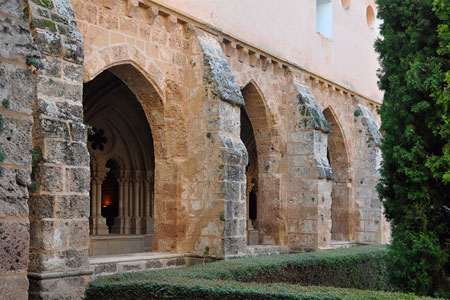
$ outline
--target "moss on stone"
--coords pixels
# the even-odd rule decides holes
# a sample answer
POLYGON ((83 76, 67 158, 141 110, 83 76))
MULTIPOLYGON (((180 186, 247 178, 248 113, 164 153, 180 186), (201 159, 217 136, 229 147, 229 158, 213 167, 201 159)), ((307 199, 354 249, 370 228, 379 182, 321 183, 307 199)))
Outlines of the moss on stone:
POLYGON ((53 9, 54 7, 54 6, 51 0, 30 0, 36 4, 49 9, 53 9))
POLYGON ((0 162, 3 162, 4 161, 6 157, 6 153, 4 149, 0 146, 0 162))
POLYGON ((31 192, 35 192, 37 189, 37 183, 38 182, 34 181, 28 185, 28 190, 31 192))
POLYGON ((40 8, 38 8, 37 11, 40 17, 43 17, 48 18, 49 16, 49 14, 47 10, 40 8))
POLYGON ((34 28, 39 28, 43 29, 47 28, 54 32, 56 32, 57 31, 55 23, 49 20, 43 19, 36 19, 36 18, 31 22, 31 26, 34 28))
POLYGON ((68 24, 68 20, 65 18, 60 16, 60 15, 53 13, 52 12, 51 19, 54 21, 58 23, 66 24, 66 25, 68 24))
POLYGON ((4 131, 4 120, 2 115, 0 115, 0 132, 4 131))
POLYGON ((8 98, 4 98, 2 102, 3 108, 4 106, 7 110, 8 109, 10 108, 10 104, 11 104, 9 99, 8 98))

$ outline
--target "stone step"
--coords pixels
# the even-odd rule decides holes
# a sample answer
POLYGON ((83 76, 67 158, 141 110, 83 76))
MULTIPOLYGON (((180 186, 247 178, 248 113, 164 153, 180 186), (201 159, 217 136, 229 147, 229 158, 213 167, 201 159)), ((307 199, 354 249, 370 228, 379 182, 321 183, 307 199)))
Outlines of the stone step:
POLYGON ((318 249, 323 250, 329 250, 343 248, 349 248, 354 247, 361 246, 361 244, 357 242, 348 241, 342 240, 344 241, 333 240, 329 243, 331 244, 327 247, 322 247, 318 249))
POLYGON ((213 261, 211 258, 204 258, 187 254, 166 253, 158 252, 146 252, 144 253, 135 253, 116 255, 93 256, 89 258, 90 265, 94 270, 94 278, 101 276, 110 275, 120 273, 142 271, 157 269, 162 269, 183 267, 183 266, 200 264, 213 261))
POLYGON ((277 255, 289 253, 288 249, 284 247, 276 245, 250 245, 248 246, 247 247, 247 255, 250 256, 256 256, 273 255, 277 255))

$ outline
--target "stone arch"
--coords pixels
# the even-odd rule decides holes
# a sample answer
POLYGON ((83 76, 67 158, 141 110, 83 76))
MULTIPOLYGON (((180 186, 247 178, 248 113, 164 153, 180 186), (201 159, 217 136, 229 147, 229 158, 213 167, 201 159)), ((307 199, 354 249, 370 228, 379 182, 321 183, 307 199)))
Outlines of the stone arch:
POLYGON ((124 44, 125 45, 115 45, 101 50, 87 58, 84 63, 83 76, 83 82, 88 82, 94 79, 99 74, 105 70, 116 66, 131 65, 135 71, 140 73, 158 94, 161 101, 165 101, 165 97, 164 93, 166 85, 165 82, 165 76, 159 67, 139 49, 133 46, 124 44))
MULTIPOLYGON (((251 124, 256 151, 257 165, 256 175, 257 181, 256 200, 257 198, 256 225, 254 228, 257 232, 258 240, 258 244, 281 244, 281 239, 280 234, 282 226, 281 195, 281 177, 279 168, 280 160, 280 145, 278 133, 274 126, 274 117, 269 108, 263 93, 255 81, 251 80, 241 91, 245 101, 245 106, 242 108, 245 112, 251 124)), ((256 238, 251 236, 254 232, 248 232, 249 236, 249 241, 256 238)), ((253 187, 256 183, 248 182, 247 188, 253 187)), ((247 197, 250 197, 250 191, 247 191, 247 197)))
POLYGON ((352 182, 348 147, 346 140, 345 132, 342 127, 337 116, 332 107, 328 107, 323 112, 325 117, 331 128, 328 134, 328 143, 327 154, 333 174, 333 180, 331 196, 332 200, 331 209, 331 218, 332 222, 331 233, 331 239, 334 241, 351 241, 353 237, 354 226, 351 225, 352 215, 351 184, 352 182))
MULTIPOLYGON (((123 59, 105 64, 96 64, 98 57, 87 61, 84 76, 84 81, 92 80, 99 74, 107 70, 122 81, 135 96, 142 108, 147 120, 153 138, 154 160, 154 194, 153 209, 154 237, 153 250, 164 251, 176 250, 176 224, 177 216, 173 209, 176 205, 180 187, 178 181, 176 162, 171 159, 172 155, 171 151, 172 137, 177 137, 177 153, 187 153, 187 149, 180 149, 187 145, 187 141, 181 141, 178 134, 181 126, 174 126, 166 122, 165 113, 165 91, 166 85, 162 88, 156 83, 161 81, 141 68, 142 63, 132 59, 123 59)), ((176 115, 174 119, 183 121, 184 119, 180 112, 170 112, 176 115)))

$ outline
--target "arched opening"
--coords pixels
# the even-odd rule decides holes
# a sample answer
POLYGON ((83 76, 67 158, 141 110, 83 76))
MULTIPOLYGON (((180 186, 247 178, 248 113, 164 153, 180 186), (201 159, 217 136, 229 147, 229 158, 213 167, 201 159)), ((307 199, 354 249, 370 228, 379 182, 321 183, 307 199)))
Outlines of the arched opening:
POLYGON ((247 210, 247 227, 248 245, 256 245, 259 243, 257 217, 258 201, 257 197, 258 185, 258 158, 255 138, 252 125, 246 112, 245 108, 241 108, 241 131, 240 133, 241 139, 246 147, 248 154, 248 164, 246 168, 246 176, 247 184, 246 188, 247 210))
POLYGON ((247 149, 249 157, 249 165, 246 172, 247 178, 247 232, 249 245, 279 245, 281 241, 280 233, 283 225, 280 220, 284 219, 279 204, 279 199, 281 199, 281 182, 276 163, 272 163, 274 158, 280 155, 281 150, 278 148, 281 144, 278 140, 277 130, 274 126, 275 123, 270 112, 263 94, 254 81, 250 81, 241 91, 246 104, 241 110, 241 139, 244 143, 247 149))
POLYGON ((374 27, 376 17, 375 14, 373 7, 369 5, 366 10, 366 20, 369 27, 372 28, 374 27))
POLYGON ((352 237, 352 226, 350 226, 350 217, 351 204, 350 197, 351 181, 349 167, 348 155, 343 132, 331 108, 326 108, 323 113, 327 121, 331 127, 330 133, 328 135, 328 144, 327 155, 333 172, 334 178, 331 196, 332 200, 331 209, 332 226, 331 231, 331 237, 332 241, 351 241, 352 237))
POLYGON ((88 134, 88 147, 91 157, 91 209, 90 226, 91 242, 89 251, 91 256, 130 253, 144 252, 152 250, 154 220, 153 216, 155 163, 153 137, 144 109, 137 97, 123 81, 111 71, 105 70, 90 82, 84 85, 83 98, 84 121, 91 127, 88 134))

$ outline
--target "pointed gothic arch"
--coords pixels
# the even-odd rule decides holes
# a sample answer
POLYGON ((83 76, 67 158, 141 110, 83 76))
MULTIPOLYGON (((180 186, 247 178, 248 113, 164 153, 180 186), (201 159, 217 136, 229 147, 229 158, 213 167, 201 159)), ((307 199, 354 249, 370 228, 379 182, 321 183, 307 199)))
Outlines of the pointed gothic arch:
POLYGON ((280 206, 281 196, 280 192, 281 188, 281 181, 277 175, 278 169, 274 166, 270 166, 276 148, 275 135, 277 131, 273 128, 274 122, 266 101, 262 92, 255 81, 251 80, 241 91, 245 101, 245 105, 241 110, 241 137, 246 147, 249 154, 249 165, 247 168, 247 217, 248 240, 249 244, 281 244, 279 235, 281 224, 281 211, 280 206))
POLYGON ((351 215, 352 208, 351 193, 351 180, 349 156, 348 149, 344 132, 333 109, 329 107, 323 111, 325 117, 331 128, 328 134, 328 142, 327 155, 333 172, 334 180, 333 179, 331 198, 332 198, 331 211, 332 226, 331 229, 331 237, 332 241, 351 241, 353 237, 354 226, 351 225, 352 216, 351 215))

